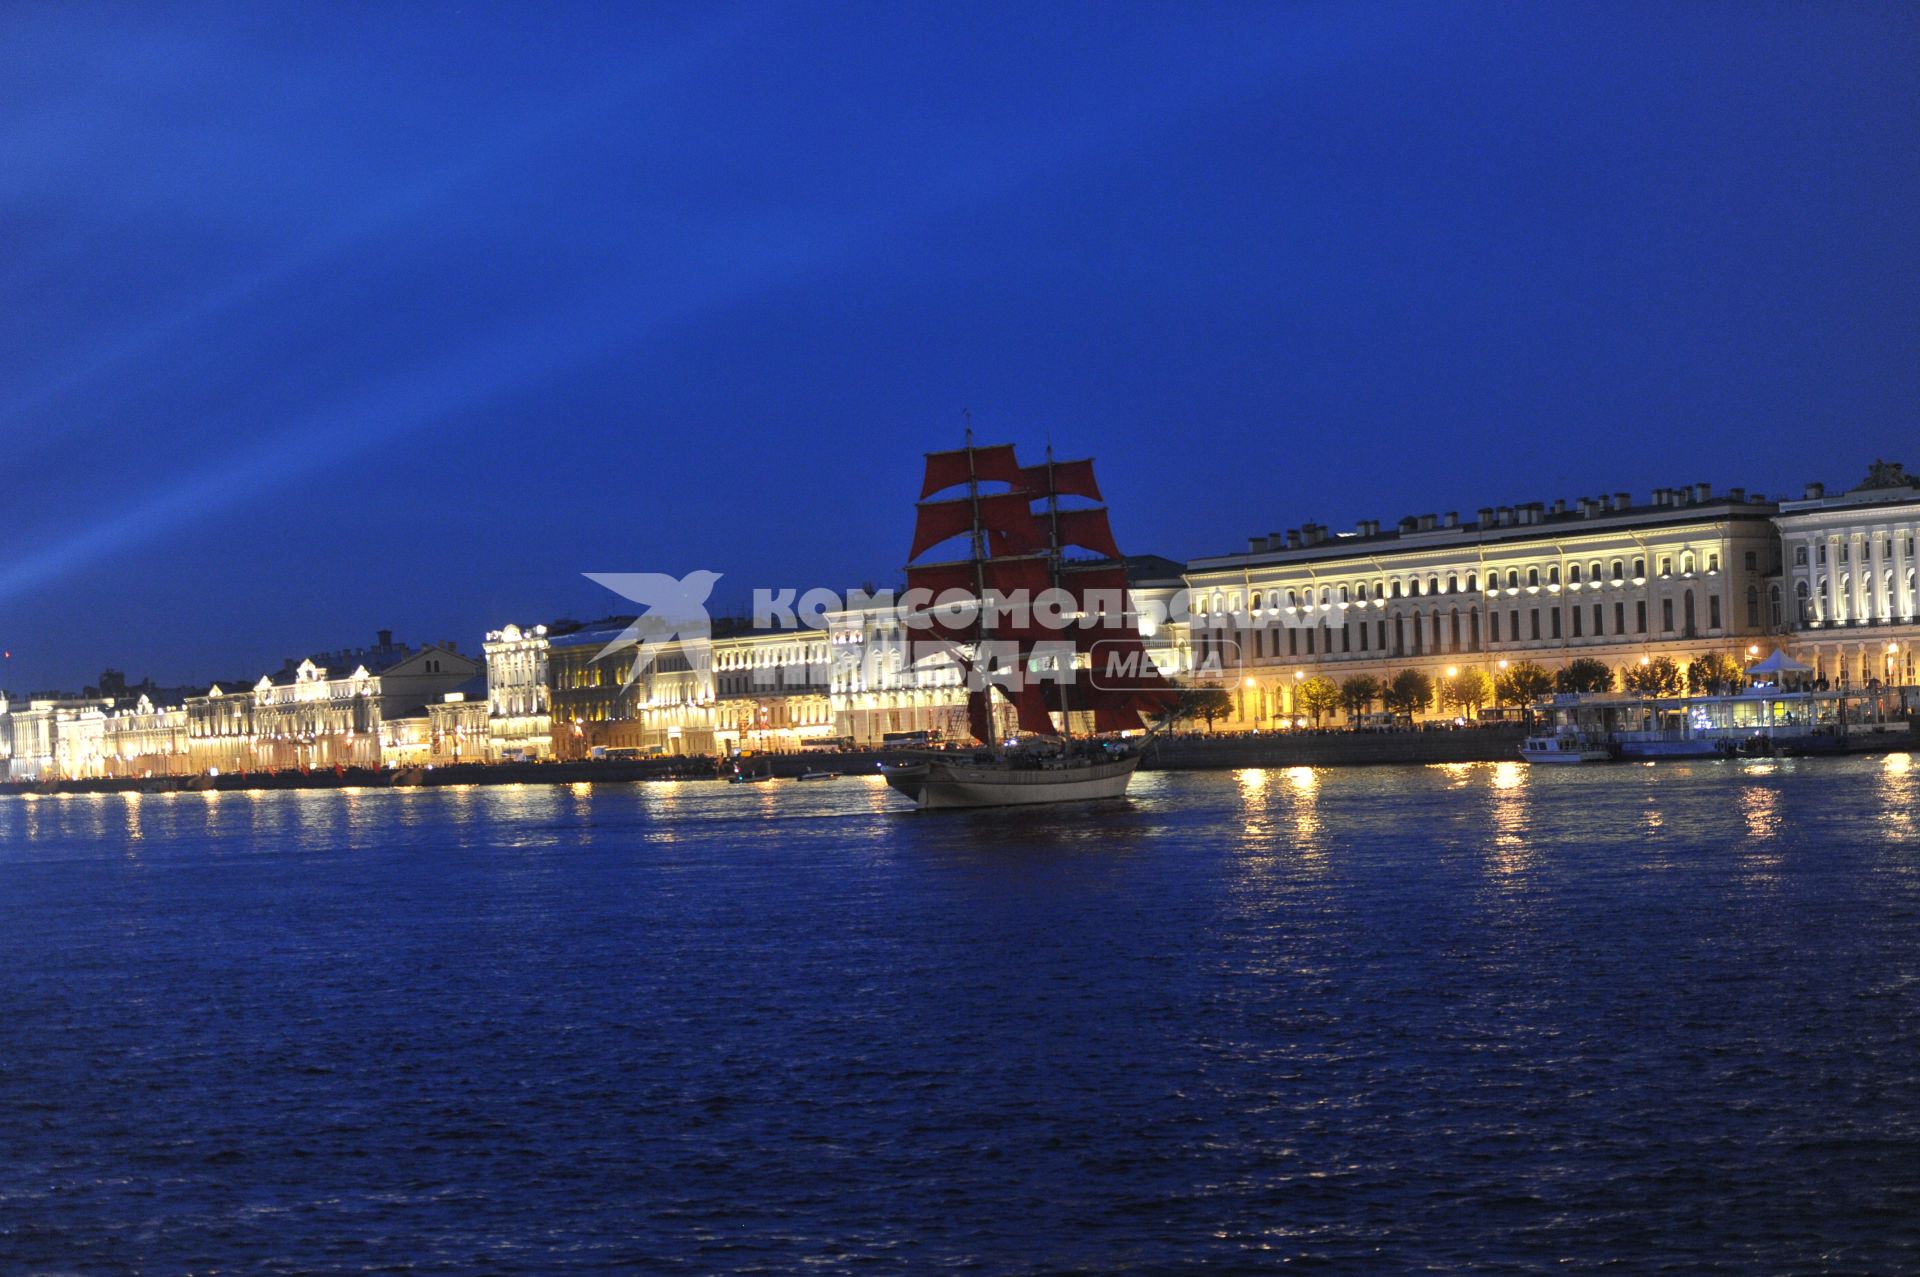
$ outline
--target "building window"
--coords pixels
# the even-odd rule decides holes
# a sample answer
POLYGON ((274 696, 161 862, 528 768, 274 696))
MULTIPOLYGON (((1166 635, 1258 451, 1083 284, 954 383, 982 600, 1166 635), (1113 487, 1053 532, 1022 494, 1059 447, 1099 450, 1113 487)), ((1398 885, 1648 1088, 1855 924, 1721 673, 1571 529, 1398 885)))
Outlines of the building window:
POLYGON ((1540 613, 1539 608, 1531 609, 1530 620, 1530 630, 1532 639, 1537 640, 1541 638, 1540 621, 1540 613))
POLYGON ((1500 614, 1496 611, 1490 611, 1488 623, 1489 629, 1489 642, 1496 643, 1501 642, 1500 627, 1500 614))
POLYGON ((1710 629, 1717 630, 1721 628, 1722 622, 1720 596, 1716 593, 1708 596, 1709 617, 1708 622, 1710 629))
POLYGON ((1598 637, 1604 635, 1604 614, 1603 605, 1597 603, 1592 606, 1592 624, 1594 637, 1598 637))
POLYGON ((1571 611, 1571 631, 1572 637, 1578 638, 1583 636, 1583 624, 1581 610, 1575 606, 1571 611))
POLYGON ((1672 576, 1672 561, 1671 556, 1662 556, 1660 560, 1660 575, 1664 578, 1672 576))
POLYGON ((1531 587, 1537 587, 1540 583, 1539 572, 1537 568, 1530 568, 1528 571, 1528 585, 1531 587))
POLYGON ((1718 573, 1720 566, 1719 554, 1715 553, 1708 556, 1708 562, 1707 571, 1710 573, 1718 573))
POLYGON ((1510 611, 1511 633, 1511 641, 1520 642, 1521 634, 1521 624, 1520 619, 1521 615, 1518 609, 1510 611))
POLYGON ((1747 626, 1757 628, 1760 624, 1760 598, 1757 586, 1749 586, 1746 595, 1747 626))
POLYGON ((1828 562, 1828 553, 1826 545, 1823 543, 1817 547, 1817 560, 1819 564, 1824 565, 1828 562))
POLYGON ((1637 579, 1644 579, 1646 574, 1645 569, 1645 559, 1641 557, 1633 559, 1633 576, 1637 579))
POLYGON ((1673 602, 1671 598, 1662 599, 1662 631, 1669 633, 1674 630, 1674 615, 1673 602))
POLYGON ((1548 577, 1548 583, 1552 585, 1558 585, 1560 582, 1560 571, 1557 565, 1549 566, 1548 577))
POLYGON ((1850 559, 1850 543, 1843 542, 1839 548, 1839 563, 1848 563, 1850 559))
POLYGON ((1573 584, 1577 584, 1581 582, 1582 578, 1581 573, 1582 569, 1580 563, 1572 563, 1569 569, 1569 582, 1573 584))
POLYGON ((1549 611, 1551 637, 1558 640, 1561 636, 1561 613, 1559 607, 1554 607, 1549 611))
POLYGON ((1466 582, 1466 590, 1469 592, 1477 592, 1477 574, 1471 572, 1467 575, 1466 582))
MULTIPOLYGON (((1616 635, 1624 635, 1626 632, 1624 606, 1624 602, 1615 602, 1614 607, 1614 630, 1616 635)), ((1596 626, 1596 631, 1600 627, 1596 626)))
POLYGON ((1519 584, 1518 575, 1517 571, 1510 569, 1507 574, 1507 587, 1510 589, 1517 589, 1519 584))
POLYGON ((1636 602, 1636 632, 1640 634, 1647 634, 1647 607, 1645 599, 1636 602))

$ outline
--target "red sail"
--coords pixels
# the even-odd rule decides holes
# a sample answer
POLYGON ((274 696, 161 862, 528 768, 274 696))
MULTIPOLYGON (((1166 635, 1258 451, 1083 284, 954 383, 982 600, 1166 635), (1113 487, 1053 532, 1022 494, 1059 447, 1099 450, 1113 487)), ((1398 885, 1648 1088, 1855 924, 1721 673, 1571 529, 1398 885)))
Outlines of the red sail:
POLYGON ((1044 554, 1031 556, 989 559, 986 564, 986 579, 989 588, 1009 597, 1022 591, 1034 596, 1050 588, 1052 583, 1048 560, 1044 554))
POLYGON ((1007 547, 1020 554, 1045 548, 1045 534, 1035 522, 1030 509, 1030 498, 1022 492, 980 496, 977 500, 969 498, 920 503, 913 542, 908 558, 916 558, 926 549, 973 529, 973 510, 977 504, 982 528, 989 532, 1001 534, 1007 547))
POLYGON ((1087 565, 1068 564, 1063 566, 1061 587, 1072 596, 1083 612, 1095 611, 1101 619, 1096 623, 1103 628, 1119 628, 1129 626, 1127 615, 1127 577, 1123 567, 1109 564, 1087 565), (1102 596, 1098 599, 1090 598, 1097 592, 1102 596), (1119 611, 1111 610, 1116 600, 1119 611))
POLYGON ((983 690, 969 693, 967 700, 967 716, 969 729, 976 739, 986 744, 991 744, 994 739, 989 691, 983 690))
POLYGON ((1017 461, 1012 445, 994 445, 926 454, 926 466, 921 499, 937 492, 968 482, 969 478, 1007 483, 1017 488, 1022 485, 1022 471, 1017 461), (969 462, 971 452, 971 477, 969 462))
POLYGON ((919 565, 909 565, 906 570, 908 590, 926 589, 935 599, 947 591, 958 590, 973 594, 978 584, 975 565, 970 560, 919 565))
POLYGON ((1044 498, 1050 495, 1082 497, 1097 501, 1103 500, 1095 478, 1091 458, 1024 467, 1022 471, 1022 484, 1035 498, 1044 498))
POLYGON ((1094 724, 1096 732, 1103 733, 1143 730, 1145 725, 1138 710, 1129 705, 1112 706, 1096 703, 1094 707, 1094 724))
POLYGON ((1117 559, 1122 557, 1113 536, 1106 511, 1103 507, 1089 509, 1057 512, 1058 539, 1061 544, 1077 546, 1117 559))
POLYGON ((1060 734, 1049 715, 1043 689, 1039 684, 1028 682, 1022 685, 1014 700, 1019 727, 1023 731, 1033 734, 1056 737, 1060 734))

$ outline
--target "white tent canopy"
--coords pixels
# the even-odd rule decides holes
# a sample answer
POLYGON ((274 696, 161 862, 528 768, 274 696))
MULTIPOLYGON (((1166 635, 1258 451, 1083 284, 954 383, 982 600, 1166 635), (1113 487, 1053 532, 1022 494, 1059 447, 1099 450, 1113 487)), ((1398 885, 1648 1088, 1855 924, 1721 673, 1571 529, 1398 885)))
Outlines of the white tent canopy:
POLYGON ((1810 673, 1813 667, 1801 663, 1789 657, 1780 649, 1776 648, 1770 656, 1746 669, 1746 674, 1752 677, 1760 678, 1790 673, 1810 673))

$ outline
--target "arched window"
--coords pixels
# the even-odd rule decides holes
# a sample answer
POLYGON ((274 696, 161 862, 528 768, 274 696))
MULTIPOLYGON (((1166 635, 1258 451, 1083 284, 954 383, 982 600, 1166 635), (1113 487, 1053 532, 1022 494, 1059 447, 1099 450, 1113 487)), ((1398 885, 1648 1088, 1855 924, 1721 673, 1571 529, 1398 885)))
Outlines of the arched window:
POLYGON ((1261 611, 1262 603, 1262 597, 1260 593, 1256 591, 1251 594, 1249 602, 1251 612, 1257 615, 1261 611))
POLYGON ((1695 570, 1695 555, 1690 551, 1685 551, 1681 557, 1681 569, 1683 574, 1692 574, 1695 570))
POLYGON ((1507 574, 1507 587, 1510 589, 1517 589, 1519 585, 1519 580, 1517 570, 1510 569, 1507 574))
POLYGON ((1402 586, 1400 581, 1396 580, 1391 584, 1391 597, 1396 598, 1402 597, 1402 586))
POLYGON ((1358 585, 1358 601, 1363 602, 1368 601, 1368 588, 1366 583, 1363 582, 1358 585))
POLYGON ((1644 579, 1646 574, 1645 569, 1645 561, 1644 557, 1638 557, 1633 560, 1633 575, 1635 579, 1644 579))
POLYGON ((1805 566, 1808 562, 1808 548, 1804 545, 1795 546, 1795 564, 1799 566, 1805 566))
POLYGON ((1473 593, 1478 591, 1477 573, 1469 573, 1466 577, 1466 592, 1473 593))
POLYGON ((1602 579, 1602 566, 1600 562, 1596 560, 1591 563, 1588 579, 1592 582, 1597 583, 1602 579))
POLYGON ((1351 601, 1350 586, 1342 584, 1339 588, 1339 595, 1341 603, 1346 603, 1351 601))
POLYGON ((1621 559, 1616 559, 1611 562, 1611 579, 1616 582, 1623 580, 1623 563, 1621 559))
POLYGON ((1298 595, 1296 590, 1290 588, 1287 592, 1287 607, 1294 608, 1298 606, 1298 595))
POLYGON ((1537 587, 1540 583, 1539 568, 1530 568, 1528 571, 1528 585, 1532 587, 1537 587))
POLYGON ((1447 578, 1446 587, 1447 592, 1452 593, 1458 592, 1459 586, 1457 574, 1450 573, 1447 578))
POLYGON ((1783 624, 1781 588, 1776 584, 1770 587, 1769 607, 1770 626, 1775 629, 1781 628, 1783 624))
POLYGON ((1329 588, 1323 586, 1320 591, 1319 603, 1324 607, 1329 604, 1331 600, 1331 593, 1329 588))
POLYGON ((1440 589, 1440 583, 1439 578, 1436 574, 1430 576, 1428 582, 1428 592, 1430 595, 1439 593, 1440 589))
POLYGON ((1551 565, 1548 570, 1548 583, 1552 585, 1556 585, 1560 584, 1560 570, 1558 565, 1551 565))
POLYGON ((1582 579, 1581 573, 1582 569, 1580 564, 1576 562, 1570 565, 1569 570, 1569 583, 1574 584, 1580 583, 1582 579))

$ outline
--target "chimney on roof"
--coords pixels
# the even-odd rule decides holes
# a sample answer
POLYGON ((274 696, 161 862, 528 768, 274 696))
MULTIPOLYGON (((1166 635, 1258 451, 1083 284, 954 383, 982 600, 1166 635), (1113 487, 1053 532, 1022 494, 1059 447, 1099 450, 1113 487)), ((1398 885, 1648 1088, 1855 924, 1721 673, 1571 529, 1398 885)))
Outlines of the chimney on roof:
POLYGON ((1459 515, 1457 511, 1445 513, 1443 520, 1443 526, 1450 529, 1459 528, 1459 515))
POLYGON ((1299 529, 1289 529, 1286 534, 1286 545, 1288 549, 1298 549, 1301 545, 1301 533, 1299 529))
POLYGON ((1766 498, 1764 493, 1755 492, 1750 495, 1749 500, 1755 504, 1766 504, 1766 498))
POLYGON ((1740 487, 1729 488, 1728 499, 1735 503, 1743 503, 1746 499, 1746 493, 1744 488, 1740 487))
POLYGON ((1579 498, 1576 509, 1578 516, 1583 519, 1592 517, 1595 507, 1594 501, 1590 498, 1579 498))
POLYGON ((1489 507, 1484 507, 1477 510, 1477 525, 1483 529, 1491 526, 1493 518, 1493 509, 1489 507))
POLYGON ((1497 526, 1505 527, 1512 524, 1514 511, 1512 507, 1498 507, 1496 519, 1497 526))
POLYGON ((1824 484, 1816 482, 1811 482, 1806 485, 1805 492, 1805 499, 1812 500, 1824 497, 1824 484))
POLYGON ((1711 485, 1706 482, 1694 484, 1694 498, 1696 502, 1704 503, 1711 499, 1711 485))
POLYGON ((1567 513, 1567 503, 1565 499, 1556 499, 1552 504, 1550 513, 1554 515, 1561 515, 1567 513))
POLYGON ((1248 538, 1248 553, 1258 553, 1267 549, 1267 540, 1263 537, 1256 536, 1248 538))
POLYGON ((1614 494, 1614 500, 1615 508, 1623 511, 1631 507, 1631 494, 1627 492, 1619 492, 1614 494))
POLYGON ((392 631, 384 629, 377 631, 378 646, 382 649, 391 647, 392 643, 392 631))

